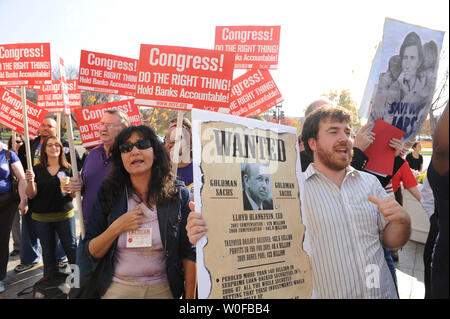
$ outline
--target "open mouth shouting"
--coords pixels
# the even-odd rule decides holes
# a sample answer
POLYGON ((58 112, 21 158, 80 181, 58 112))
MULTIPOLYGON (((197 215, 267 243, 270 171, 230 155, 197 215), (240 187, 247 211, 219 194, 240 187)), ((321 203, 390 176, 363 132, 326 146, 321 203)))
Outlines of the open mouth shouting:
POLYGON ((131 159, 130 165, 133 166, 139 166, 144 163, 144 160, 142 159, 133 159, 132 161, 131 159))

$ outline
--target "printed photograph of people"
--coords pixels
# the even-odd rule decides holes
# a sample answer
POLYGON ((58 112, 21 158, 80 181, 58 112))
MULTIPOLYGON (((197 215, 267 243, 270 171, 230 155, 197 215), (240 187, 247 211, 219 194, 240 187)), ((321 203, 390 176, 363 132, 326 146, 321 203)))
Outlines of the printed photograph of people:
POLYGON ((243 190, 243 204, 244 210, 272 210, 273 208, 272 185, 269 166, 267 165, 252 163, 241 163, 241 171, 243 190))
POLYGON ((431 104, 436 83, 440 50, 444 33, 411 25, 390 19, 386 19, 383 38, 382 63, 376 91, 369 120, 374 122, 379 118, 400 129, 405 132, 403 139, 405 141, 413 139, 418 133, 427 117, 431 104))

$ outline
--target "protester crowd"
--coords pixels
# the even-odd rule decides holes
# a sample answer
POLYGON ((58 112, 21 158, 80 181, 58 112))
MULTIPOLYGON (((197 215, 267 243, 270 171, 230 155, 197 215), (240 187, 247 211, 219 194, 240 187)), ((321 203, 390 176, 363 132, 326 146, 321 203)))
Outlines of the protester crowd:
MULTIPOLYGON (((185 118, 182 123, 181 143, 177 174, 172 173, 176 122, 171 120, 163 144, 152 128, 145 126, 131 126, 127 114, 119 110, 107 110, 98 125, 101 142, 81 158, 76 154, 77 166, 82 167, 80 176, 73 176, 67 142, 56 137, 56 121, 46 117, 39 130, 39 136, 30 142, 33 167, 28 167, 25 148, 20 137, 8 146, 0 144, 0 293, 5 290, 4 282, 9 254, 9 237, 15 221, 14 249, 11 255, 20 254, 20 264, 14 270, 19 273, 32 268, 40 262, 39 243, 42 248, 45 279, 52 279, 66 263, 78 265, 82 286, 94 281, 90 291, 84 290, 78 297, 116 298, 195 298, 197 285, 195 244, 201 237, 210 235, 206 224, 193 203, 192 133, 191 123, 185 118), (85 237, 76 238, 73 198, 81 191, 85 237), (20 237, 17 231, 19 210, 22 222, 20 237)), ((411 237, 411 220, 407 211, 403 208, 400 184, 425 206, 432 223, 424 255, 426 298, 448 298, 448 216, 449 158, 448 105, 441 117, 434 133, 432 159, 427 171, 426 189, 419 191, 410 168, 422 170, 423 160, 420 154, 420 142, 412 145, 413 152, 404 158, 410 145, 394 138, 388 143, 395 151, 393 175, 380 176, 364 169, 369 158, 363 153, 376 139, 369 122, 353 136, 352 120, 349 112, 324 99, 310 104, 305 113, 306 117, 299 143, 304 187, 302 211, 306 228, 304 247, 311 260, 314 298, 398 298, 397 286, 393 256, 411 237), (380 270, 380 287, 374 290, 366 285, 364 265, 377 265, 380 270)))

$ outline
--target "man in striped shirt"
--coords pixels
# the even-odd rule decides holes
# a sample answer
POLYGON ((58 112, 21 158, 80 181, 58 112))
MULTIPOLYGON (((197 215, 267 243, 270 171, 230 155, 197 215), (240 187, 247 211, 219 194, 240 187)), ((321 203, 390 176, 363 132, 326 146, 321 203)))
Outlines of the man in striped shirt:
POLYGON ((308 116, 303 127, 302 138, 306 150, 314 159, 304 174, 304 190, 302 207, 304 222, 306 226, 305 249, 310 255, 313 274, 314 296, 318 298, 397 298, 396 289, 384 257, 382 246, 392 249, 398 249, 406 243, 411 233, 410 217, 392 197, 388 196, 375 176, 356 170, 350 166, 352 145, 351 137, 351 114, 344 109, 337 107, 323 106, 308 116))

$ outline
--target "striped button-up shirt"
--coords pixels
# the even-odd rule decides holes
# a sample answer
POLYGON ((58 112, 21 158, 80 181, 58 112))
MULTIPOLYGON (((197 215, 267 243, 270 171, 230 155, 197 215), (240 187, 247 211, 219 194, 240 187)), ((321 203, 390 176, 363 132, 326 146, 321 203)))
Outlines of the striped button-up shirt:
POLYGON ((346 175, 340 188, 324 175, 315 169, 312 163, 304 173, 303 221, 306 226, 305 241, 305 250, 309 253, 312 267, 314 297, 321 298, 397 298, 396 289, 384 256, 381 240, 382 233, 388 223, 378 210, 376 205, 368 201, 369 195, 380 199, 388 196, 376 177, 364 172, 360 172, 349 166, 346 171, 346 175))

